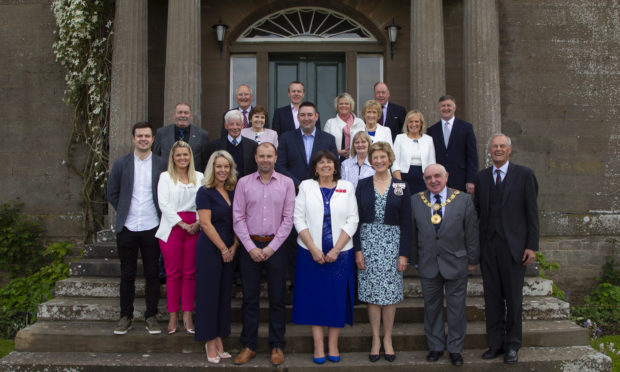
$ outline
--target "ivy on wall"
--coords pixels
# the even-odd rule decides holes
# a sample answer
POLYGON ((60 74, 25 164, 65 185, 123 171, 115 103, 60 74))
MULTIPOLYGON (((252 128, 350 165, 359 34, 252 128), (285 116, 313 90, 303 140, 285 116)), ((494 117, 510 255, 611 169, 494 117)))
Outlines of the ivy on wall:
POLYGON ((72 130, 66 152, 66 165, 80 177, 83 183, 81 192, 86 238, 87 242, 93 239, 97 231, 103 228, 103 218, 106 204, 104 191, 107 177, 111 68, 111 47, 112 23, 114 12, 114 0, 53 0, 50 5, 57 24, 56 37, 53 47, 56 59, 66 70, 64 99, 65 103, 73 108, 72 130))

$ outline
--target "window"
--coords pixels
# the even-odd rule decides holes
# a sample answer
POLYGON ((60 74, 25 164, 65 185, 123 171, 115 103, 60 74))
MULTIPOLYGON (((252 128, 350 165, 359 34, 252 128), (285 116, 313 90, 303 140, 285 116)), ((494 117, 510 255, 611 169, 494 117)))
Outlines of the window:
POLYGON ((256 102, 256 77, 257 73, 256 64, 256 55, 235 55, 231 57, 230 82, 230 103, 229 107, 231 108, 238 107, 235 98, 236 89, 239 85, 244 84, 248 85, 252 88, 253 96, 252 106, 255 106, 256 102))
POLYGON ((354 42, 377 41, 367 30, 354 20, 340 13, 322 8, 305 8, 292 8, 272 14, 260 20, 248 28, 237 41, 248 42, 261 42, 320 41, 354 42))
POLYGON ((358 100, 356 107, 358 116, 360 116, 362 106, 368 99, 374 99, 374 85, 375 83, 383 80, 383 59, 382 55, 369 55, 359 54, 357 58, 357 94, 358 100))

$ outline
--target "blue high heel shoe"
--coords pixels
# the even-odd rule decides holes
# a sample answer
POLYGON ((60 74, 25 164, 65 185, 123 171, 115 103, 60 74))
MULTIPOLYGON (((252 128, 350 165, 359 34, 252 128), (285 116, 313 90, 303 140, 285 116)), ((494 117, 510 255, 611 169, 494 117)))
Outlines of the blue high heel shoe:
POLYGON ((328 355, 327 358, 330 362, 332 362, 336 363, 340 361, 340 356, 338 355, 339 356, 334 356, 328 355))
POLYGON ((318 357, 313 357, 313 362, 316 364, 324 364, 326 360, 326 358, 325 357, 321 357, 317 358, 318 357))

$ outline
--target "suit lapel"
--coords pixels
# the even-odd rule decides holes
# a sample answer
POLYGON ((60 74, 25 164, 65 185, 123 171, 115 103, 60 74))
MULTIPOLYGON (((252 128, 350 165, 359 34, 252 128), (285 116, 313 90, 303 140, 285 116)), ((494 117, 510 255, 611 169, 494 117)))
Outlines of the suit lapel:
POLYGON ((501 206, 505 205, 507 201, 512 188, 514 184, 515 175, 515 171, 514 166, 510 162, 508 166, 507 172, 502 183, 503 190, 502 191, 502 195, 503 193, 502 199, 501 206))
MULTIPOLYGON (((451 145, 457 136, 460 138, 461 136, 459 132, 461 127, 459 121, 455 118, 454 122, 453 123, 448 142, 447 148, 450 148, 451 145)), ((442 126, 442 135, 443 133, 443 124, 442 126)))
MULTIPOLYGON (((309 165, 308 161, 307 163, 305 148, 304 143, 302 136, 303 136, 302 131, 301 129, 295 129, 296 133, 296 135, 294 136, 296 144, 297 150, 303 160, 304 164, 309 165)), ((316 142, 316 138, 315 136, 315 140, 316 142)))

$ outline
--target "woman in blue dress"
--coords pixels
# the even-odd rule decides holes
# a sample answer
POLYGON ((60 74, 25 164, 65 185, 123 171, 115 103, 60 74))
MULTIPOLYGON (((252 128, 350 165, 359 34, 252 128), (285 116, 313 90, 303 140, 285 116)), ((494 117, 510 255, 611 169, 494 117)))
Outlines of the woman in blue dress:
POLYGON ((297 324, 311 325, 314 344, 314 363, 321 364, 325 362, 325 352, 323 327, 328 326, 328 360, 337 363, 340 359, 338 340, 340 330, 346 324, 353 325, 354 284, 354 261, 351 238, 357 229, 358 221, 357 206, 354 187, 350 182, 340 179, 340 169, 337 158, 331 151, 318 151, 311 160, 310 166, 312 178, 301 183, 295 202, 294 222, 298 233, 298 246, 292 319, 297 324))
POLYGON ((381 141, 372 145, 369 152, 370 162, 375 171, 374 176, 360 180, 356 192, 360 218, 360 226, 354 237, 356 262, 358 269, 358 300, 368 303, 368 314, 372 332, 372 345, 369 357, 370 362, 379 361, 381 344, 380 333, 381 318, 383 320, 384 332, 383 345, 385 359, 390 362, 395 361, 395 353, 392 344, 392 331, 396 308, 395 304, 403 300, 403 271, 407 268, 411 239, 411 215, 410 194, 407 183, 394 178, 390 174, 389 170, 394 160, 394 155, 389 144, 381 141))
POLYGON ((224 351, 222 339, 230 334, 230 309, 233 275, 233 259, 238 248, 239 243, 233 232, 232 205, 235 185, 237 181, 236 176, 236 167, 234 161, 229 153, 223 150, 214 152, 209 159, 205 173, 204 186, 199 189, 196 196, 196 206, 200 218, 201 232, 198 240, 196 252, 196 277, 195 340, 205 342, 205 346, 208 363, 219 363, 221 359, 231 358, 230 354, 224 351))

